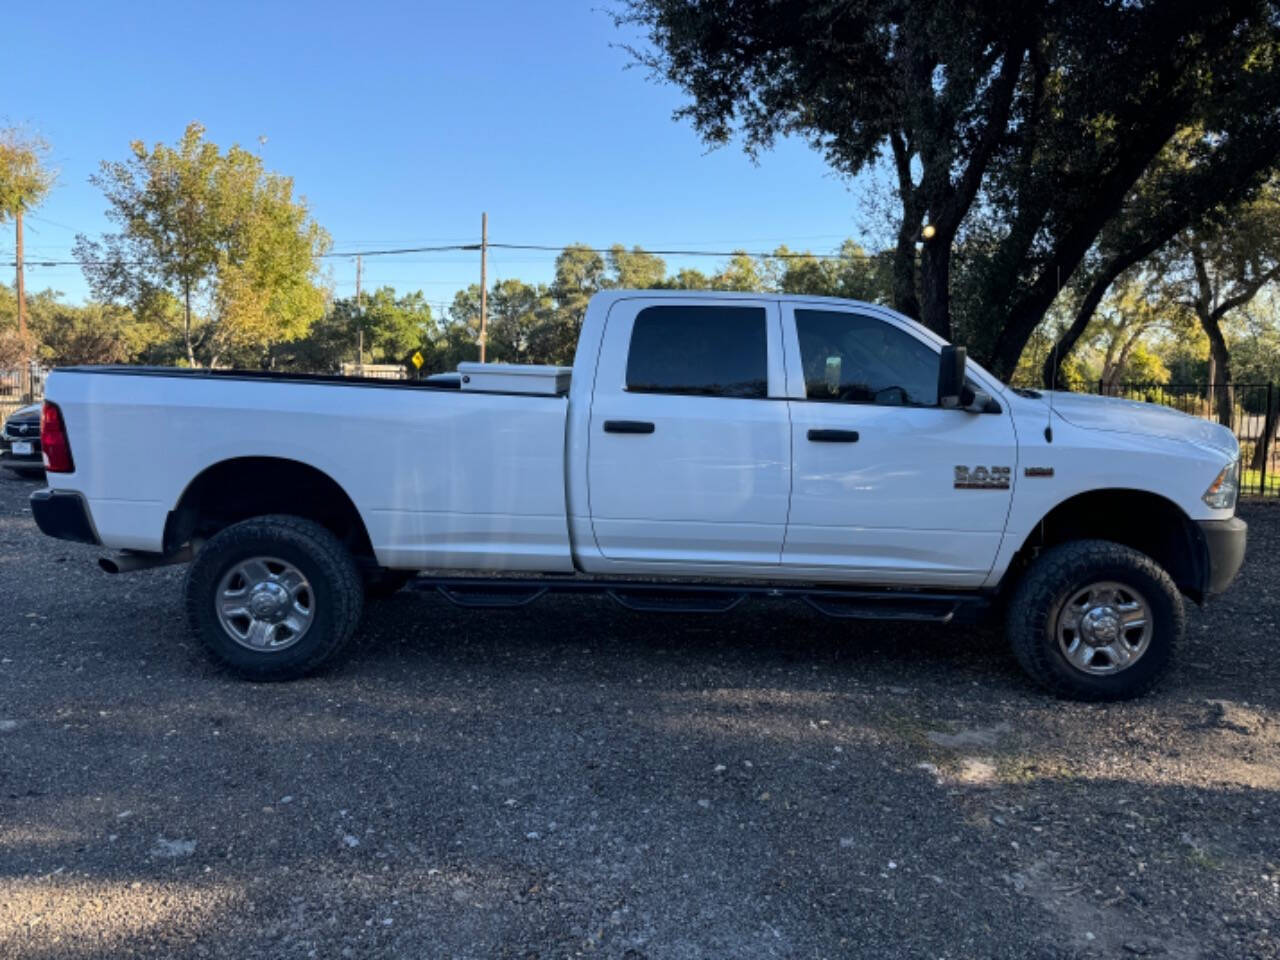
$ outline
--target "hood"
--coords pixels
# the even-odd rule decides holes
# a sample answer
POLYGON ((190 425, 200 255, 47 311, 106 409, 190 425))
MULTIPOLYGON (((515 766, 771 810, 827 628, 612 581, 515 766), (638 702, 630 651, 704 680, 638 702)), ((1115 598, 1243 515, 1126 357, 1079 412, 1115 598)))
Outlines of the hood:
POLYGON ((34 404, 19 408, 7 417, 5 421, 31 421, 38 422, 41 420, 42 404, 34 404))
POLYGON ((1053 410, 1067 422, 1080 428, 1111 431, 1157 437, 1188 442, 1230 458, 1238 455, 1238 442, 1230 430, 1214 422, 1187 414, 1163 405, 1103 396, 1057 391, 1043 391, 1045 404, 1052 394, 1053 410))

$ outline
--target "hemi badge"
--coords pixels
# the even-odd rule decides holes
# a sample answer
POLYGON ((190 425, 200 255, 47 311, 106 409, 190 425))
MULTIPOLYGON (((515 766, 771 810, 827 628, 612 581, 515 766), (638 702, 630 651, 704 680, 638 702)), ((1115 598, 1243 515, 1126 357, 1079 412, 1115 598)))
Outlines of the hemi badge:
POLYGON ((1029 477, 1054 477, 1054 467, 1026 467, 1024 470, 1024 476, 1029 477))

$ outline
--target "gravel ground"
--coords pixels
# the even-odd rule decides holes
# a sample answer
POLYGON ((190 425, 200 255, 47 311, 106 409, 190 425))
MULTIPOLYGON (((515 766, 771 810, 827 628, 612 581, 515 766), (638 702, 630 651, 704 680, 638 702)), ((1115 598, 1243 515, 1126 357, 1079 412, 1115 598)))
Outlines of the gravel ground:
POLYGON ((1095 706, 1049 701, 1023 679, 997 633, 961 628, 850 627, 799 607, 756 601, 725 617, 632 614, 598 598, 556 598, 519 611, 460 611, 434 595, 406 593, 370 608, 351 657, 321 677, 281 686, 240 683, 214 670, 187 636, 180 605, 181 568, 110 578, 91 565, 96 551, 40 537, 25 505, 34 483, 0 476, 0 956, 421 957, 813 958, 824 957, 1275 957, 1280 951, 1280 670, 1271 648, 1280 636, 1280 504, 1241 507, 1252 528, 1247 569, 1229 594, 1192 615, 1179 666, 1162 691, 1136 704, 1095 706))

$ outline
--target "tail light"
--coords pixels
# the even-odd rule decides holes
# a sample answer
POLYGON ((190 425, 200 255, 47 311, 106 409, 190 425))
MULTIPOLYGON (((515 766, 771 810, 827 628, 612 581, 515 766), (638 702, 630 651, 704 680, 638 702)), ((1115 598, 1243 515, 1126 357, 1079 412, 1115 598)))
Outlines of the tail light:
POLYGON ((54 403, 45 400, 42 410, 40 442, 46 471, 50 472, 67 473, 74 472, 74 464, 65 424, 60 408, 54 403))

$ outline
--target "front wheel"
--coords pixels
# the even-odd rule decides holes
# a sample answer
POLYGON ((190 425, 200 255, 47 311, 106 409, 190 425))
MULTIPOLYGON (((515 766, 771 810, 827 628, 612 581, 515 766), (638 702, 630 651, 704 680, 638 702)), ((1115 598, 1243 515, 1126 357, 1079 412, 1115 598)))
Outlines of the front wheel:
POLYGON ((191 564, 186 579, 186 606, 190 627, 217 661, 242 677, 258 680, 287 680, 307 675, 337 655, 353 635, 363 610, 363 589, 358 569, 348 549, 329 530, 314 522, 297 516, 275 515, 254 518, 229 526, 207 541, 191 564))
POLYGON ((1185 619, 1182 597, 1167 573, 1150 557, 1134 549, 1109 541, 1079 540, 1054 547, 1039 555, 1015 589, 1007 613, 1007 633, 1016 657, 1027 674, 1057 695, 1072 699, 1094 701, 1122 700, 1140 696, 1154 687, 1171 666, 1175 646, 1183 634, 1185 619))

